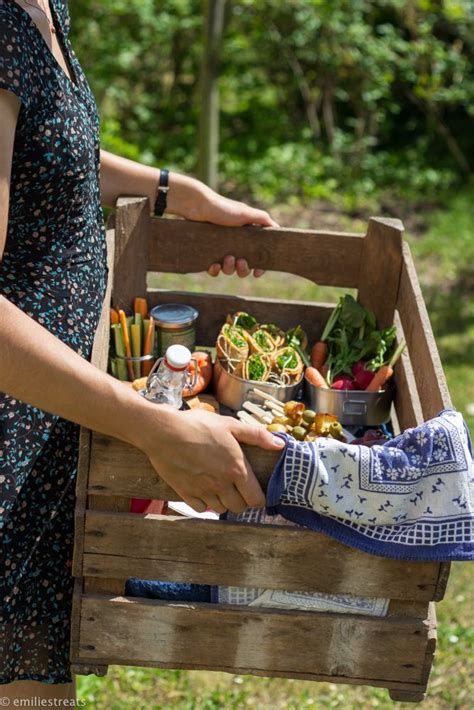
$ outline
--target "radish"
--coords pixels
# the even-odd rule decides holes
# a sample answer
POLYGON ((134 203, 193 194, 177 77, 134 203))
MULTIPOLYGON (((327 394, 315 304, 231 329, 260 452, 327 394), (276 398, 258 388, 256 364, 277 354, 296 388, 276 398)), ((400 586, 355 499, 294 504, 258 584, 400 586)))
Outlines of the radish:
POLYGON ((361 390, 365 390, 369 385, 374 377, 375 373, 370 371, 365 368, 365 361, 358 361, 353 365, 352 370, 354 374, 354 384, 356 389, 361 390))
POLYGON ((337 390, 354 390, 354 386, 353 382, 350 377, 346 376, 342 376, 337 378, 332 384, 331 388, 337 390))

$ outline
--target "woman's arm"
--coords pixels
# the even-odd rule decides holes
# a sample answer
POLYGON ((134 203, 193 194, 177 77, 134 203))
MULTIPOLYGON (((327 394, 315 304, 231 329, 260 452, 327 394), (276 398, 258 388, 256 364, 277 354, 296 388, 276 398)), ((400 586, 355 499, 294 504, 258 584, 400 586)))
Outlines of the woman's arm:
MULTIPOLYGON (((238 443, 243 442, 271 449, 281 448, 280 442, 262 428, 246 426, 230 418, 197 411, 182 413, 147 401, 127 386, 94 367, 5 298, 0 295, 0 391, 44 410, 137 446, 144 451, 160 476, 197 510, 204 510, 208 504, 218 510, 230 509, 238 512, 246 505, 264 504, 264 497, 238 443)), ((19 102, 12 94, 0 89, 0 247, 0 260, 7 235, 11 165, 19 102)))
MULTIPOLYGON (((243 203, 223 197, 198 180, 175 172, 170 172, 166 212, 197 221, 204 221, 227 226, 241 226, 247 224, 254 224, 270 227, 279 227, 266 211, 253 208, 243 203)), ((119 196, 128 195, 147 196, 153 208, 160 175, 160 170, 115 155, 101 150, 101 193, 104 206, 113 207, 119 196)), ((229 255, 225 258, 222 269, 225 274, 232 274, 235 269, 240 277, 249 276, 250 270, 246 261, 229 255)), ((217 276, 221 269, 221 264, 212 264, 209 269, 210 275, 217 276)), ((253 275, 258 276, 262 274, 262 270, 256 269, 253 275)))

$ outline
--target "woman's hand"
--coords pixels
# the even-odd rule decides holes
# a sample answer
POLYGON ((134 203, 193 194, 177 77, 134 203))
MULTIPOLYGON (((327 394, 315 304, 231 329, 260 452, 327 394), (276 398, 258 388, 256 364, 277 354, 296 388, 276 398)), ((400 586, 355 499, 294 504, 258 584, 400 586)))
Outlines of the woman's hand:
POLYGON ((262 507, 265 502, 265 497, 255 476, 238 443, 244 443, 275 451, 282 450, 285 442, 273 436, 262 427, 244 424, 234 418, 221 416, 200 410, 192 410, 188 412, 178 412, 161 404, 155 415, 161 419, 156 423, 148 410, 147 431, 140 446, 147 455, 156 471, 191 507, 200 512, 209 507, 218 512, 230 511, 241 512, 247 507, 262 507))
MULTIPOLYGON (((241 202, 224 197, 208 189, 204 198, 202 208, 204 215, 201 220, 224 226, 241 226, 249 224, 259 225, 265 227, 280 227, 266 211, 253 208, 241 202)), ((221 271, 226 275, 230 275, 236 272, 238 276, 242 278, 250 275, 251 271, 246 260, 241 258, 236 258, 230 254, 223 259, 223 264, 215 263, 209 267, 208 274, 214 277, 218 276, 221 271)), ((254 276, 258 278, 266 272, 260 269, 254 269, 254 276)))
MULTIPOLYGON (((241 202, 230 199, 220 195, 200 181, 178 173, 170 172, 166 214, 174 214, 190 220, 207 222, 224 226, 241 226, 251 224, 267 227, 279 227, 266 211, 253 208, 241 202)), ((101 150, 101 196, 103 206, 114 206, 119 195, 145 195, 149 197, 150 205, 154 204, 160 173, 159 169, 146 166, 101 150)), ((217 276, 222 271, 227 276, 236 272, 239 277, 245 277, 252 273, 246 260, 228 254, 221 263, 210 264, 208 272, 211 276, 217 276)), ((260 269, 254 269, 254 276, 259 277, 265 272, 260 269)))

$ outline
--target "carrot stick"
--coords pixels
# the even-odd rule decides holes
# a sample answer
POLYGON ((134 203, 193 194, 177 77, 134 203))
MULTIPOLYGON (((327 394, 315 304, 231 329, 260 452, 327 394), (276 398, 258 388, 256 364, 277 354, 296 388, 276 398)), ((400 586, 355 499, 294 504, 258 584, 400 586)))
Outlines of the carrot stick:
POLYGON ((118 314, 116 310, 111 308, 110 311, 110 323, 111 325, 118 324, 119 322, 119 318, 118 314))
MULTIPOLYGON (((141 324, 131 324, 131 341, 133 357, 141 357, 141 324)), ((139 378, 141 374, 140 362, 134 362, 133 366, 135 377, 135 379, 139 378)))
POLYGON ((319 370, 324 364, 327 358, 328 351, 328 347, 325 341, 317 341, 313 346, 311 350, 311 365, 315 368, 319 370))
POLYGON ((312 384, 317 387, 322 387, 320 388, 328 389, 328 385, 325 379, 320 372, 316 368, 312 367, 308 367, 305 371, 305 375, 308 381, 312 384))
MULTIPOLYGON (((152 317, 149 318, 147 330, 143 354, 148 355, 152 354, 153 350, 154 323, 154 321, 152 317)), ((153 363, 151 359, 142 363, 142 376, 147 376, 152 368, 153 363)))
POLYGON ((148 313, 148 307, 147 302, 145 298, 136 297, 134 300, 134 313, 138 313, 144 318, 146 318, 148 313))
POLYGON ((393 374, 393 368, 389 365, 384 365, 376 372, 373 378, 368 386, 367 386, 365 391, 373 392, 377 392, 383 388, 385 384, 390 378, 393 374))
MULTIPOLYGON (((127 319, 124 311, 120 309, 119 312, 120 323, 122 328, 122 332, 125 350, 126 357, 130 358, 132 355, 127 319)), ((127 364, 129 376, 132 382, 135 378, 132 363, 128 360, 127 364)))

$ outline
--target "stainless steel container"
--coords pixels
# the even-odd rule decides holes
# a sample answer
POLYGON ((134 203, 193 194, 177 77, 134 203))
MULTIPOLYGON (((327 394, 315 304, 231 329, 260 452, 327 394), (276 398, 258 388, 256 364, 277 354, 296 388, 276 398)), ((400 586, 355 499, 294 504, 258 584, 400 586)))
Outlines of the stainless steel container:
POLYGON ((285 402, 296 399, 301 388, 303 378, 296 384, 287 386, 283 386, 271 383, 246 380, 229 373, 221 366, 217 359, 214 369, 214 393, 218 402, 233 410, 239 410, 245 401, 252 400, 251 390, 257 388, 267 393, 282 402, 285 402))
POLYGON ((341 424, 348 426, 376 426, 387 422, 390 418, 390 413, 394 392, 394 386, 390 385, 384 392, 371 392, 352 390, 334 390, 317 387, 310 383, 304 377, 305 396, 310 408, 317 412, 336 415, 341 424))

